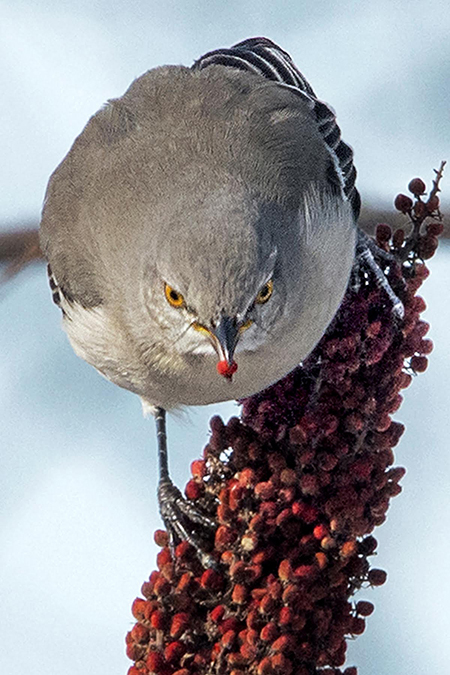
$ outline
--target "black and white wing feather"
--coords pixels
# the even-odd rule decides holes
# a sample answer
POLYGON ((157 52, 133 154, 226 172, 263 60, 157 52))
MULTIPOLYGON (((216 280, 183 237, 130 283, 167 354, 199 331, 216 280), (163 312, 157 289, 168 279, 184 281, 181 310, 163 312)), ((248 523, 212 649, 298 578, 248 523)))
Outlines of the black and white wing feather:
POLYGON ((339 187, 344 198, 350 200, 356 221, 360 211, 360 196, 355 186, 356 172, 353 162, 353 149, 341 139, 341 134, 333 108, 319 100, 309 83, 295 65, 289 54, 269 39, 263 38, 250 38, 229 48, 220 49, 209 52, 196 61, 192 67, 196 69, 202 69, 212 65, 223 65, 255 73, 292 89, 300 95, 308 99, 311 109, 331 158, 328 180, 339 187))

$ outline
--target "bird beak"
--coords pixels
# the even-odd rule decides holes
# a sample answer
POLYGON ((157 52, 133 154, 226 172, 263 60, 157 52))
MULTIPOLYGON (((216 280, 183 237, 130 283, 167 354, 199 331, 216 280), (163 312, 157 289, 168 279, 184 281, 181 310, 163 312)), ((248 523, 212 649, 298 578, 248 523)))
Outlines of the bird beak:
POLYGON ((232 366, 234 362, 233 356, 239 337, 239 331, 236 320, 227 316, 222 316, 218 324, 212 332, 217 339, 221 358, 225 360, 228 366, 232 366))
POLYGON ((222 316, 217 325, 213 328, 209 328, 198 322, 194 321, 191 326, 196 330, 206 335, 210 340, 220 360, 217 364, 217 372, 231 382, 233 375, 237 370, 237 365, 233 358, 235 349, 239 338, 240 331, 235 318, 231 318, 227 316, 222 316))

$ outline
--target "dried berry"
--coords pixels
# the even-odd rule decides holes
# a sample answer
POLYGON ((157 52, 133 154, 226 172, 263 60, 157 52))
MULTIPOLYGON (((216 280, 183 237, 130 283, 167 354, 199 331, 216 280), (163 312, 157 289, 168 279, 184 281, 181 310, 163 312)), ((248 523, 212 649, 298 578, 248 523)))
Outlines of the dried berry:
POLYGON ((427 215, 428 214, 428 210, 427 206, 424 202, 420 201, 418 201, 414 204, 413 209, 414 213, 417 219, 424 219, 427 215))
POLYGON ((426 229, 427 233, 433 236, 439 236, 443 233, 444 229, 444 224, 440 221, 433 221, 429 223, 428 223, 426 227, 426 229))
POLYGON ((424 194, 426 190, 426 186, 422 179, 418 178, 413 178, 408 185, 408 189, 413 195, 417 197, 422 195, 424 194))
POLYGON ((365 617, 370 615, 372 614, 374 610, 374 606, 371 602, 365 601, 359 601, 356 605, 356 610, 357 614, 358 614, 365 617))
POLYGON ((438 210, 440 203, 439 197, 436 195, 434 195, 430 197, 426 203, 428 213, 433 213, 438 210))
POLYGON ((387 575, 385 571, 380 569, 371 569, 368 574, 368 581, 371 585, 376 586, 383 585, 387 579, 387 575))
POLYGON ((387 224, 378 224, 376 230, 376 238, 379 243, 383 244, 389 241, 392 235, 392 231, 391 227, 387 224))
POLYGON ((409 213, 413 207, 413 203, 412 199, 408 196, 399 193, 395 199, 394 204, 395 208, 399 211, 403 213, 409 213))

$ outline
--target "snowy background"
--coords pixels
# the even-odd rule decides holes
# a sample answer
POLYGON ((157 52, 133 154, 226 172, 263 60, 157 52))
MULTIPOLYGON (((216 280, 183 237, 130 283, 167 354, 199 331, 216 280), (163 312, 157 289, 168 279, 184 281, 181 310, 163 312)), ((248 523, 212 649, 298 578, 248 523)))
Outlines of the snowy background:
MULTIPOLYGON (((47 179, 91 114, 107 99, 121 94, 135 76, 160 63, 190 63, 202 53, 256 35, 267 35, 289 51, 320 97, 334 105, 345 139, 354 146, 363 201, 387 205, 415 174, 428 181, 441 159, 450 159, 450 8, 444 3, 425 0, 363 2, 315 0, 263 3, 257 0, 193 2, 74 0, 0 0, 0 228, 37 220, 47 179)), ((125 675, 129 663, 124 654, 123 637, 132 623, 130 605, 154 565, 153 530, 159 526, 155 502, 156 454, 152 420, 142 420, 138 399, 106 382, 73 354, 60 327, 59 313, 52 304, 42 265, 28 268, 14 283, 0 290, 0 674, 14 675, 19 671, 42 675, 125 675)), ((397 463, 408 468, 402 495, 393 501, 388 521, 376 534, 380 542, 377 564, 389 572, 388 584, 358 597, 374 600, 376 607, 365 634, 350 644, 349 664, 358 663, 361 675, 447 675, 450 656, 450 585, 448 581, 450 493, 450 464, 448 451, 450 358, 448 349, 450 278, 450 248, 443 245, 430 264, 432 275, 423 288, 436 347, 428 369, 405 393, 405 403, 395 417, 408 426, 397 452, 397 463)), ((198 455, 207 439, 207 419, 217 410, 226 417, 239 410, 234 403, 191 411, 186 421, 169 420, 172 472, 179 485, 186 481, 190 461, 198 455)), ((449 175, 442 184, 450 195, 449 175)))

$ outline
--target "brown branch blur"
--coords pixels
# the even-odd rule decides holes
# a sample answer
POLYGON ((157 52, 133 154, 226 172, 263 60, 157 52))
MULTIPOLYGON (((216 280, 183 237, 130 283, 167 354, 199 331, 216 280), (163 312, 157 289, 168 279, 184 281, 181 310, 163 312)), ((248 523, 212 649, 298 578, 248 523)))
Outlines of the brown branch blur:
POLYGON ((38 230, 37 226, 21 230, 17 230, 0 233, 0 263, 6 264, 1 280, 5 281, 13 277, 31 262, 44 260, 39 244, 38 230))

